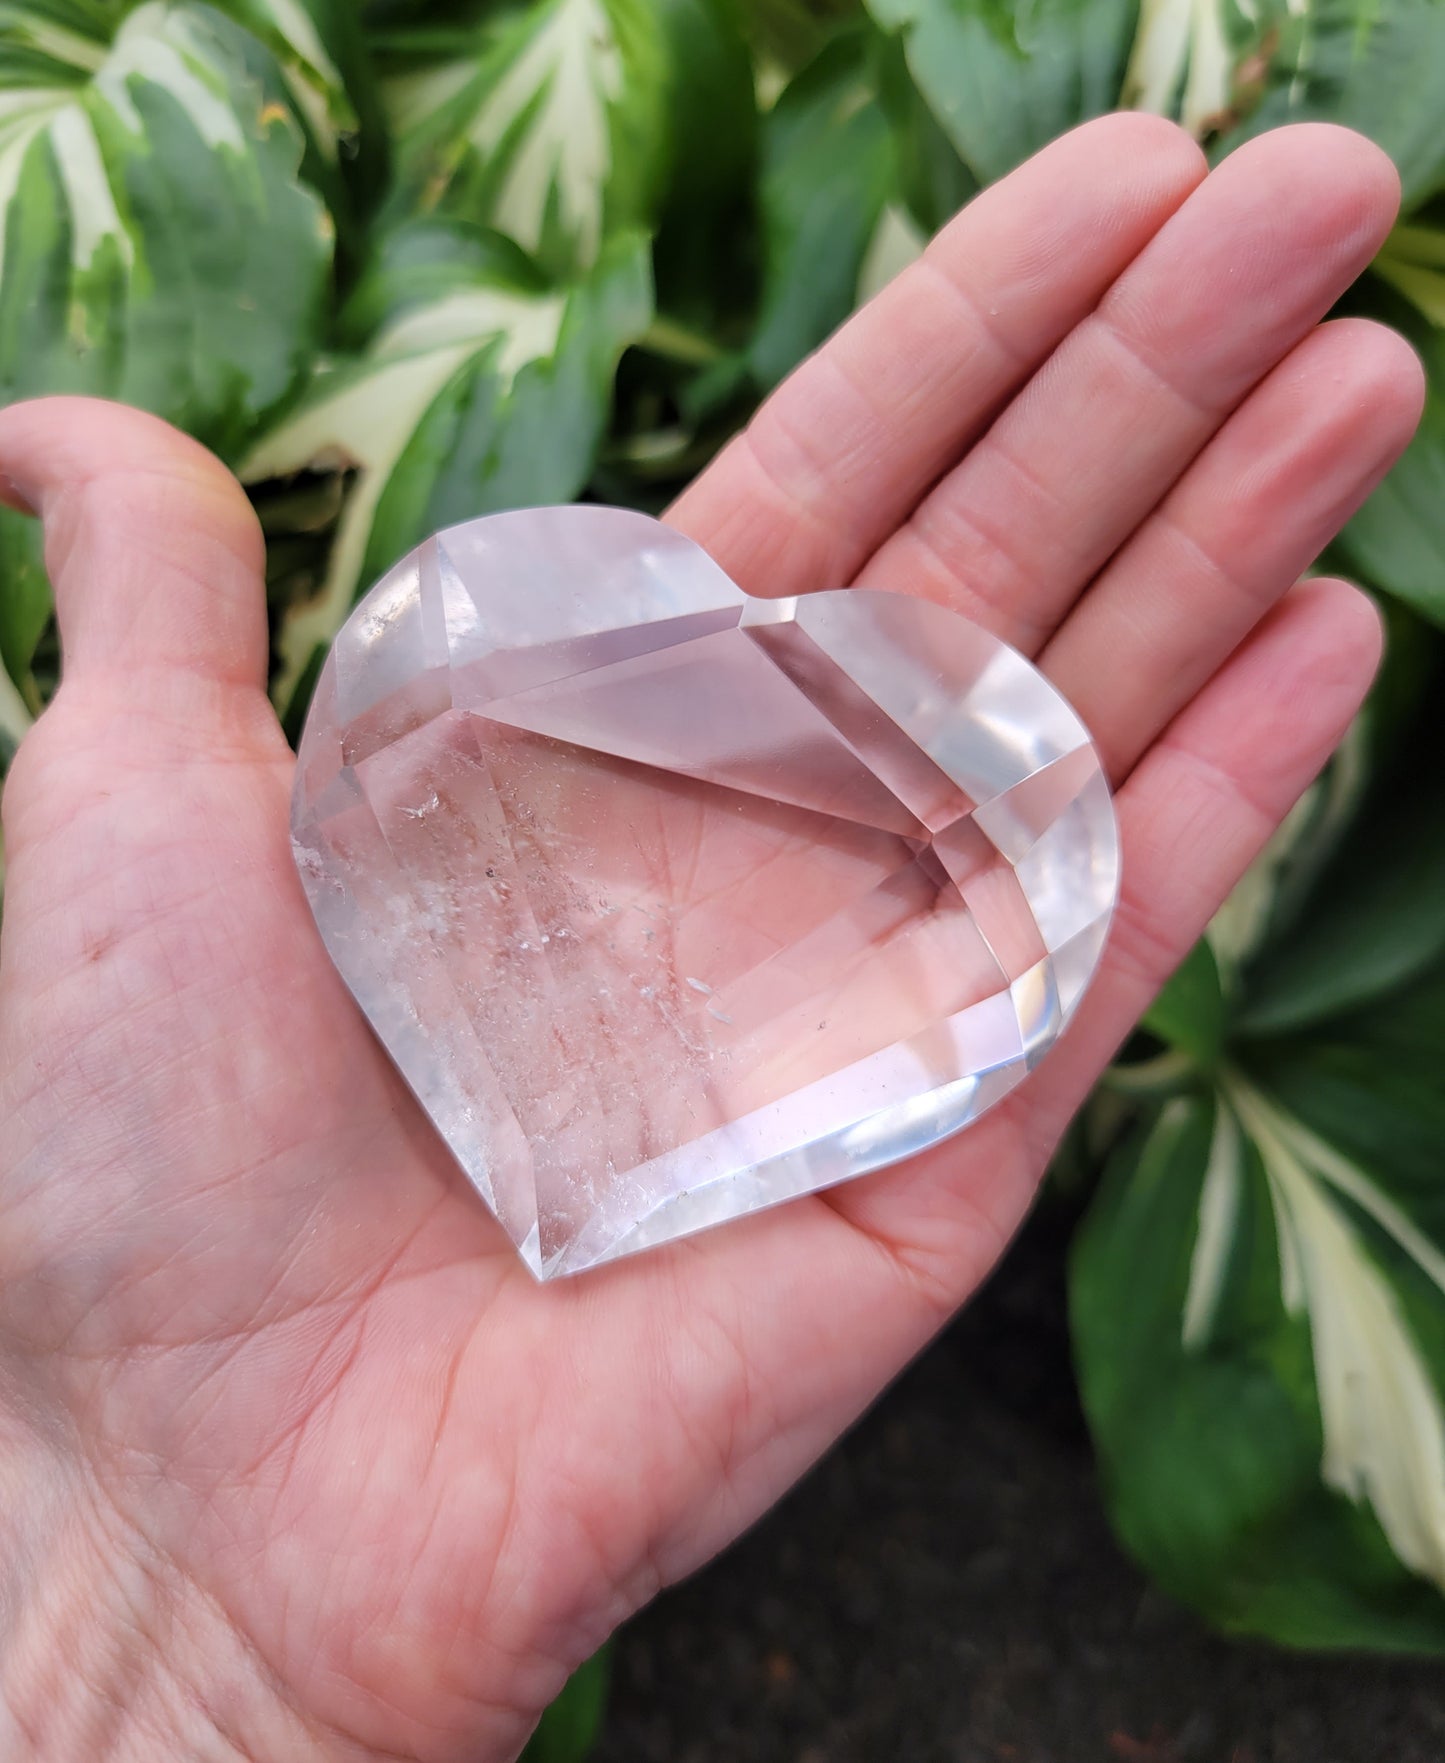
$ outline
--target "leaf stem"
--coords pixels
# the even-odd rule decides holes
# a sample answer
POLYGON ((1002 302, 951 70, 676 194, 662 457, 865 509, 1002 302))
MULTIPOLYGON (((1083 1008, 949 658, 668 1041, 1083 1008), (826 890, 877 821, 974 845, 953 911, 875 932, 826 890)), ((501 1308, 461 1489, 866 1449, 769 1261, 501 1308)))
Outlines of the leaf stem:
POLYGON ((1175 1048, 1136 1064, 1111 1066, 1100 1081, 1103 1088, 1123 1095, 1144 1097, 1167 1094, 1182 1088, 1199 1068, 1188 1052, 1175 1048))
POLYGON ((725 352, 716 342, 676 320, 660 315, 655 317, 639 339, 637 346, 663 358, 686 365, 701 366, 710 365, 722 359, 725 352))
POLYGON ((1445 327, 1445 229, 1414 225, 1399 225, 1392 231, 1372 265, 1374 272, 1419 309, 1432 324, 1445 327))

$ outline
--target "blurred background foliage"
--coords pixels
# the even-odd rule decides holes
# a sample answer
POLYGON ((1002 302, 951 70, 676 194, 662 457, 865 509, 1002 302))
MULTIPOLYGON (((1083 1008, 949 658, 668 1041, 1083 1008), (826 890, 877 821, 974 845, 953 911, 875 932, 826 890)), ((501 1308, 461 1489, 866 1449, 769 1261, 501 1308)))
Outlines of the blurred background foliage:
MULTIPOLYGON (((1088 1201, 1073 1258, 1071 1304, 1080 1385, 1117 1534, 1165 1587, 1221 1627, 1299 1645, 1445 1650, 1445 721, 1445 0, 299 0, 37 0, 0 6, 0 396, 83 390, 148 406, 213 446, 247 481, 268 536, 275 703, 294 735, 321 655, 359 591, 429 531, 494 509, 587 496, 660 511, 785 375, 973 194, 1080 119, 1123 104, 1174 115, 1217 157, 1259 130, 1306 117, 1352 124, 1392 153, 1406 189, 1402 222, 1345 304, 1401 328, 1427 363, 1430 403, 1418 438, 1327 559, 1381 595, 1392 635, 1385 673, 1350 740, 1194 951, 1069 1136, 1054 1179, 1088 1201)), ((55 687, 59 659, 35 524, 0 511, 0 759, 8 757, 55 687)), ((585 1754, 606 1692, 601 1664, 580 1677, 533 1743, 548 1763, 585 1754)))

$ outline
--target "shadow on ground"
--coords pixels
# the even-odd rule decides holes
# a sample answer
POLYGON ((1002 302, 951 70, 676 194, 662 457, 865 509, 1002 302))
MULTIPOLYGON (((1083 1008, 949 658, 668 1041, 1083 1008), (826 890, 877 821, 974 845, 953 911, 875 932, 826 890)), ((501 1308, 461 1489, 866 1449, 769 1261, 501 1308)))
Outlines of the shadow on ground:
POLYGON ((593 1763, 1439 1763, 1445 1758, 1445 1668, 1437 1662, 1297 1657, 1218 1640, 1151 1589, 1115 1546, 1101 1516, 1069 1370, 1061 1293, 1064 1219, 1038 1218, 990 1288, 811 1477, 744 1541, 692 1581, 660 1599, 620 1637, 607 1731, 593 1763))

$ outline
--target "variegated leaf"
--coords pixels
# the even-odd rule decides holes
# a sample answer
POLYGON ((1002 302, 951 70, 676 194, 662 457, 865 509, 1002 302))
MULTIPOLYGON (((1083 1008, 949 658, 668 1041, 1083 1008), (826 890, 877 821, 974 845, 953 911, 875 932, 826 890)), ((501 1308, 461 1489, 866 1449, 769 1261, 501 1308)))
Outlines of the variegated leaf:
MULTIPOLYGON (((1325 120, 1357 129, 1388 151, 1400 171, 1407 213, 1445 187, 1445 132, 1440 125, 1440 93, 1445 83, 1445 6, 1438 0, 1249 0, 1236 0, 1250 39, 1235 61, 1231 116, 1226 116, 1217 150, 1225 153, 1245 138, 1294 121, 1325 120)), ((1222 0, 1200 0, 1219 8, 1222 0)))
MULTIPOLYGON (((210 7, 187 4, 110 5, 88 0, 51 0, 45 5, 0 7, 0 400, 68 390, 109 396, 156 411, 231 456, 262 420, 288 397, 316 351, 332 247, 331 220, 318 198, 297 180, 302 141, 286 109, 268 100, 266 84, 278 82, 274 61, 261 43, 210 7)), ((21 683, 49 607, 34 525, 7 511, 0 518, 0 651, 13 677, 21 683)))
POLYGON ((360 126, 356 105, 336 58, 335 47, 323 34, 323 24, 330 23, 332 36, 341 34, 330 6, 319 12, 313 0, 221 0, 221 8, 242 22, 271 48, 283 69, 287 89, 329 162, 337 161, 344 138, 354 135, 360 126))
POLYGON ((1234 993, 1223 1014, 1212 952, 1203 944, 1148 1019, 1176 1051, 1123 1073, 1125 1093, 1154 1077, 1180 1088, 1114 1162, 1075 1249, 1073 1308, 1080 1378, 1119 1532, 1165 1585, 1222 1625, 1304 1645, 1445 1648, 1445 1191, 1440 1177, 1445 1111, 1437 1054, 1445 1021, 1445 845, 1438 833, 1441 792, 1413 761, 1372 776, 1362 805, 1359 784, 1377 755, 1410 755, 1434 725, 1429 671, 1402 698, 1418 708, 1387 731, 1391 677, 1336 778, 1322 786, 1262 868, 1252 894, 1219 945, 1234 993), (1280 899, 1303 889, 1292 908, 1281 936, 1280 899))
POLYGON ((1395 228, 1372 266, 1374 272, 1406 298, 1430 325, 1445 332, 1445 227, 1416 224, 1401 224, 1395 228))
POLYGON ((268 94, 287 103, 307 143, 301 172, 322 191, 346 243, 363 252, 359 228, 379 200, 388 170, 388 141, 374 70, 354 0, 210 0, 254 35, 271 52, 280 80, 268 82, 268 94))
POLYGON ((1439 126, 1439 92, 1445 77, 1445 8, 1436 0, 1143 0, 1120 102, 1174 117, 1222 154, 1247 137, 1293 121, 1326 120, 1357 128, 1389 151, 1400 169, 1407 210, 1445 187, 1445 134, 1439 126))
POLYGON ((1263 69, 1262 44, 1279 39, 1280 22, 1272 15, 1281 10, 1287 19, 1302 12, 1305 0, 1278 7, 1234 0, 1142 0, 1133 47, 1121 94, 1121 105, 1175 117, 1196 136, 1205 138, 1234 122, 1233 110, 1260 81, 1263 69))
POLYGON ((1355 723, 1323 774, 1296 803, 1209 925, 1206 937, 1227 986, 1233 986, 1245 965, 1262 949, 1272 928, 1278 928, 1282 896, 1297 895, 1334 851, 1343 830, 1360 801, 1367 779, 1365 760, 1365 722, 1355 723))
POLYGON ((1118 1072, 1112 1102, 1146 1110, 1106 1174, 1075 1248, 1071 1299, 1080 1379, 1115 1522, 1126 1541, 1168 1588, 1223 1626, 1301 1645, 1445 1649, 1445 1096, 1438 1053, 1445 1034, 1445 782, 1421 756, 1436 749, 1445 651, 1429 627, 1402 615, 1382 678, 1348 744, 1145 1019, 1171 1050, 1118 1072))
MULTIPOLYGON (((359 126, 357 106, 339 62, 354 68, 358 57, 346 51, 359 45, 355 15, 338 0, 211 0, 211 4, 255 36, 274 57, 277 83, 292 102, 297 116, 325 161, 336 164, 343 141, 353 138, 359 126)), ((100 71, 112 42, 129 17, 144 6, 146 0, 7 0, 0 4, 0 90, 63 88, 100 71)))
POLYGON ((359 591, 427 533, 463 518, 510 506, 571 500, 587 480, 607 417, 617 358, 649 322, 651 303, 645 247, 636 236, 614 240, 585 279, 569 287, 551 288, 495 250, 479 230, 433 223, 396 234, 374 279, 381 290, 360 289, 359 302, 380 315, 379 328, 364 352, 321 373, 301 406, 251 451, 241 467, 244 480, 255 484, 300 473, 347 473, 351 480, 324 581, 315 597, 294 608, 281 634, 282 673, 276 688, 279 703, 288 702, 318 646, 328 643, 359 591))
POLYGON ((1369 1504, 1399 1560, 1445 1592, 1445 1366, 1431 1367, 1391 1276, 1388 1263, 1370 1243, 1375 1233, 1411 1265, 1437 1305, 1445 1298, 1445 1252, 1377 1180, 1249 1083, 1236 1077, 1228 1082, 1221 1124, 1234 1112, 1258 1150, 1273 1207, 1282 1296, 1288 1313, 1308 1318, 1323 1439, 1321 1474, 1324 1484, 1353 1501, 1369 1504))
POLYGON ((1445 1650, 1445 1346, 1441 1325, 1445 1275, 1438 1212, 1422 1214, 1255 1084, 1233 1076, 1222 1099, 1175 1098, 1158 1113, 1148 1131, 1117 1156, 1075 1246, 1070 1298, 1080 1380, 1110 1511, 1123 1540, 1165 1587, 1223 1628, 1302 1645, 1445 1650))
POLYGON ((399 154, 396 212, 439 211, 482 221, 514 240, 551 270, 564 273, 594 262, 606 234, 650 221, 660 190, 666 62, 659 24, 647 0, 538 0, 473 34, 464 53, 400 73, 387 88, 399 154))

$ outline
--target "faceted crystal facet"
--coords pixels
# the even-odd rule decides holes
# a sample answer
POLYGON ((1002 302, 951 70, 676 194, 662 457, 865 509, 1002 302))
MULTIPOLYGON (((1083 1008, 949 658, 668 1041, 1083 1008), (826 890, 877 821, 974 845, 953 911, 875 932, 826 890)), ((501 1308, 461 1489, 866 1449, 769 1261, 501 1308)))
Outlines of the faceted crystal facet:
POLYGON ((747 597, 690 541, 638 513, 582 506, 494 515, 441 533, 399 564, 358 604, 323 671, 301 746, 292 823, 297 862, 327 949, 387 1050, 529 1266, 541 1277, 569 1273, 889 1164, 960 1129, 1017 1084, 1060 1035, 1098 961, 1117 889, 1117 830, 1105 779, 1080 719, 1023 657, 945 608, 899 595, 848 589, 777 602, 747 597))

